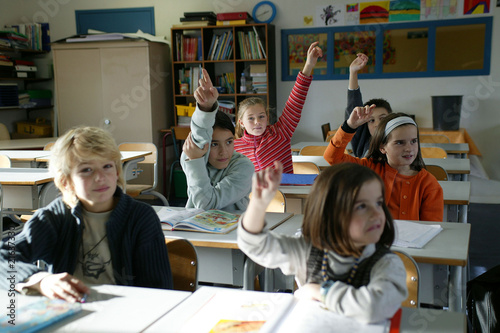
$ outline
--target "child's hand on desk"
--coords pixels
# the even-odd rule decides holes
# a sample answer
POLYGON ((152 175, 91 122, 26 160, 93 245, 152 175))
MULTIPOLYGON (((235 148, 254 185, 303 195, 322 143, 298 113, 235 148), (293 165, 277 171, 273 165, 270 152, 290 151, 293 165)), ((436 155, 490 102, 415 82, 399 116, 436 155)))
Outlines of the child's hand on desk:
POLYGON ((40 293, 52 299, 62 299, 71 302, 77 302, 81 301, 83 296, 89 293, 90 289, 82 282, 78 279, 67 273, 61 273, 59 274, 50 274, 41 280, 38 285, 38 289, 40 293))
POLYGON ((355 107, 351 114, 350 115, 348 120, 347 121, 348 126, 354 129, 358 128, 360 126, 369 121, 374 109, 377 105, 373 104, 369 106, 368 105, 363 107, 355 107))
POLYGON ((189 133, 185 141, 183 146, 183 150, 187 157, 191 160, 197 159, 202 157, 207 153, 208 149, 208 144, 204 144, 206 145, 202 149, 197 146, 193 141, 191 135, 191 133, 189 133))
POLYGON ((308 283, 300 287, 296 292, 295 290, 294 296, 298 298, 298 299, 307 300, 312 300, 321 301, 320 287, 322 287, 318 284, 314 283, 308 283))
POLYGON ((203 76, 199 81, 199 86, 194 93, 194 96, 199 106, 200 110, 207 112, 213 111, 213 106, 217 100, 218 96, 218 91, 214 88, 210 78, 207 71, 203 68, 202 70, 203 76))

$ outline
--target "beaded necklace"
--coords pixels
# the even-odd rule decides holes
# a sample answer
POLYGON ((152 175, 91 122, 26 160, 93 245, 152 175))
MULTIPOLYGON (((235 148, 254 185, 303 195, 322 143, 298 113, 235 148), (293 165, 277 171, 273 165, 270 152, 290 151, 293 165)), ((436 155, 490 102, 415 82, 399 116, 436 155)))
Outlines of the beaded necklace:
MULTIPOLYGON (((328 262, 328 252, 325 248, 322 261, 321 272, 323 282, 326 282, 328 279, 327 272, 326 274, 328 262)), ((350 271, 347 281, 348 284, 351 284, 352 280, 355 275, 358 268, 359 257, 358 256, 355 260, 354 264, 350 271)))

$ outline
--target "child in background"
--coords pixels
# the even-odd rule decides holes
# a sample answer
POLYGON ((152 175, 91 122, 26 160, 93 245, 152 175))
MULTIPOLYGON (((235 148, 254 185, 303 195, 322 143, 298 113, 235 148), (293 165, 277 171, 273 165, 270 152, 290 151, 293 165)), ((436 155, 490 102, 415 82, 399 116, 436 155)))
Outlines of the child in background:
POLYGON ((344 153, 345 148, 353 136, 357 128, 371 119, 375 106, 355 107, 348 120, 344 122, 331 140, 324 154, 325 160, 332 164, 344 162, 352 162, 367 166, 375 171, 384 180, 386 192, 386 202, 394 219, 433 221, 443 221, 443 212, 444 208, 443 191, 435 177, 427 171, 420 150, 419 137, 417 124, 409 117, 402 113, 391 114, 382 119, 371 140, 371 144, 366 158, 356 158, 344 153))
POLYGON ((374 133, 376 128, 382 119, 389 114, 392 113, 392 109, 389 103, 384 99, 371 99, 363 105, 362 97, 358 81, 358 74, 366 65, 368 61, 368 57, 360 52, 350 65, 350 70, 349 83, 347 97, 347 105, 345 119, 346 121, 348 119, 353 109, 358 106, 375 105, 371 118, 367 123, 362 125, 357 129, 356 133, 352 139, 351 144, 354 156, 359 157, 364 157, 369 150, 370 140, 374 133))
POLYGON ((399 257, 389 250, 395 236, 394 224, 384 200, 384 186, 379 176, 368 168, 354 164, 347 163, 327 168, 317 178, 306 201, 301 236, 288 236, 275 233, 266 229, 264 220, 266 208, 274 196, 280 184, 282 168, 280 163, 276 162, 276 169, 268 168, 254 175, 252 195, 247 211, 241 218, 241 222, 238 228, 238 246, 250 258, 260 265, 270 268, 280 268, 286 275, 294 275, 299 287, 295 295, 300 298, 317 300, 325 304, 328 309, 336 313, 368 323, 376 322, 392 317, 407 296, 405 267, 399 257))
POLYGON ((310 45, 308 50, 306 62, 303 69, 297 76, 296 82, 289 97, 282 114, 274 125, 269 125, 269 112, 263 100, 256 97, 248 98, 242 101, 238 107, 236 130, 235 150, 245 155, 253 162, 256 171, 261 170, 273 165, 274 161, 281 161, 284 167, 284 173, 293 173, 293 167, 291 149, 290 144, 292 136, 300 120, 302 110, 312 79, 312 71, 316 64, 319 57, 322 57, 322 50, 317 46, 319 42, 315 42, 310 45))
POLYGON ((8 262, 15 260, 15 280, 17 290, 23 292, 38 292, 50 298, 58 298, 70 301, 81 301, 84 294, 89 293, 88 284, 110 284, 170 289, 173 287, 168 255, 163 234, 158 216, 150 205, 137 201, 125 194, 120 151, 110 134, 102 129, 93 127, 79 127, 69 131, 58 139, 53 147, 49 165, 55 184, 62 194, 47 206, 38 210, 26 224, 21 233, 15 236, 15 240, 0 244, 1 263, 0 276, 0 288, 7 288, 8 262), (48 265, 48 272, 44 272, 34 264, 38 260, 42 260, 48 265))
POLYGON ((234 140, 235 128, 229 116, 218 110, 217 98, 219 93, 213 86, 207 71, 203 69, 203 75, 199 82, 199 86, 194 94, 197 105, 191 121, 191 132, 185 141, 181 158, 181 165, 186 175, 188 186, 188 201, 185 208, 219 209, 229 211, 241 211, 246 209, 249 201, 249 194, 251 190, 251 181, 254 170, 253 164, 247 157, 234 151, 234 140))

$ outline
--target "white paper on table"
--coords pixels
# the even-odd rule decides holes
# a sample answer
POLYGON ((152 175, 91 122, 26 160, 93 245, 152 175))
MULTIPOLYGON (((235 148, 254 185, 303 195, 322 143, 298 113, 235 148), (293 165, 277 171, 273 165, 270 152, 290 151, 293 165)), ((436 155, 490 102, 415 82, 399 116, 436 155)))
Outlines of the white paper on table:
POLYGON ((395 240, 393 244, 394 246, 410 248, 422 248, 433 238, 440 232, 444 229, 439 225, 423 224, 409 221, 399 220, 394 220, 395 227, 396 231, 396 235, 395 240))

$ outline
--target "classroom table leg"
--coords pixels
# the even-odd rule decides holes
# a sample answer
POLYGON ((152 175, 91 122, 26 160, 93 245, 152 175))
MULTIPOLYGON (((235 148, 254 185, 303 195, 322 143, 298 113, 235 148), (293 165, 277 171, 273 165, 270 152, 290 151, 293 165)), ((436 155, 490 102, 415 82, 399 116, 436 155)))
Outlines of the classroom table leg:
POLYGON ((245 256, 245 260, 243 274, 243 290, 254 290, 254 281, 256 274, 256 269, 255 271, 256 266, 254 262, 249 258, 245 256))
POLYGON ((465 313, 466 288, 465 285, 465 271, 464 267, 460 266, 450 266, 450 287, 448 291, 448 305, 450 311, 465 313))

